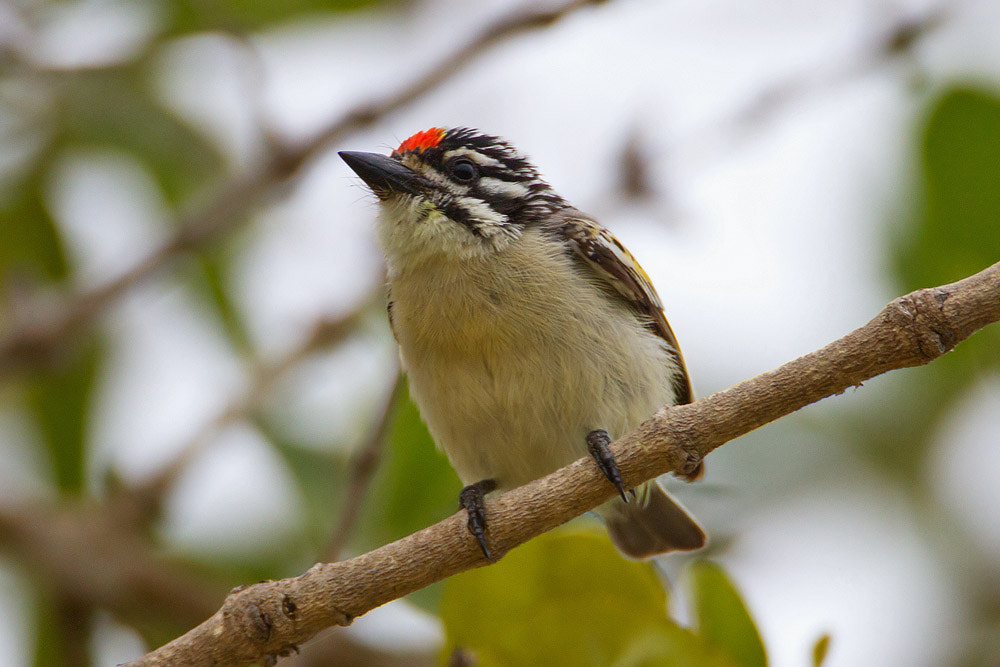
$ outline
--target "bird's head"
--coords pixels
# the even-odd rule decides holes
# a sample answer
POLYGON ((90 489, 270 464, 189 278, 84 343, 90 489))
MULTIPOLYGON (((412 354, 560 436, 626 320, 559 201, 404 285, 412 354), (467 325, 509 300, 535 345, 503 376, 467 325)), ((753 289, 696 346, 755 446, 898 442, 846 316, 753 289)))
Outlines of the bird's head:
POLYGON ((567 205, 542 179, 526 158, 504 140, 466 128, 449 129, 431 128, 407 138, 388 156, 372 153, 342 151, 338 153, 380 200, 382 210, 380 234, 388 255, 442 253, 454 256, 482 255, 501 250, 522 235, 524 229, 567 205))

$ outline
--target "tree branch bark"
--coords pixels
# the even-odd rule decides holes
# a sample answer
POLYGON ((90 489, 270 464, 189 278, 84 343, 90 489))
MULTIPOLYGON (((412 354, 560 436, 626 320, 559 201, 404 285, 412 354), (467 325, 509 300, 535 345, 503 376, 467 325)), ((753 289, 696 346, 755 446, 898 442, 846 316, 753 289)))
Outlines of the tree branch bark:
MULTIPOLYGON (((630 487, 667 472, 686 473, 720 445, 823 398, 840 393, 889 370, 926 364, 945 353, 977 330, 1000 319, 1000 267, 999 263, 954 284, 920 290, 894 300, 867 324, 828 345, 780 367, 688 405, 665 408, 611 446, 625 482, 630 487)), ((329 625, 345 625, 371 609, 464 570, 488 564, 467 528, 464 513, 457 513, 443 521, 366 554, 341 562, 315 565, 301 576, 258 584, 232 591, 219 611, 197 627, 132 664, 141 666, 238 664, 284 653, 329 625)), ((583 458, 545 477, 487 501, 490 547, 497 556, 609 500, 616 493, 589 458, 583 458)))
POLYGON ((134 508, 118 503, 99 505, 83 501, 74 503, 0 506, 0 551, 11 554, 60 599, 71 602, 82 609, 104 608, 148 637, 149 629, 156 628, 162 641, 165 631, 180 631, 212 613, 225 586, 175 559, 157 553, 152 542, 137 529, 134 508))

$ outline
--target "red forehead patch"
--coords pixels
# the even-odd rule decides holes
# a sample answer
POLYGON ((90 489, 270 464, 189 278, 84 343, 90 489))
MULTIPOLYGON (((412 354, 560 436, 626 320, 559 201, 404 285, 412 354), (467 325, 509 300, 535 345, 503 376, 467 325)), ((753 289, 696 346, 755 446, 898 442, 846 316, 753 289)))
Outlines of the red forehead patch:
POLYGON ((446 131, 441 128, 433 127, 429 129, 415 134, 403 141, 396 150, 397 153, 404 153, 410 151, 421 151, 428 148, 436 147, 445 135, 446 131))

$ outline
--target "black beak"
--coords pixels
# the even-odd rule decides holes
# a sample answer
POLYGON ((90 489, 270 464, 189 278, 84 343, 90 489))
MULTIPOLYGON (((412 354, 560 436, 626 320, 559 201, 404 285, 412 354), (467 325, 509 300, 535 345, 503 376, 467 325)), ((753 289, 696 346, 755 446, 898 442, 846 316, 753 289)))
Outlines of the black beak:
POLYGON ((357 175, 365 182, 380 199, 384 199, 393 194, 417 194, 422 178, 416 173, 396 160, 386 156, 374 153, 347 151, 341 151, 337 153, 357 175))

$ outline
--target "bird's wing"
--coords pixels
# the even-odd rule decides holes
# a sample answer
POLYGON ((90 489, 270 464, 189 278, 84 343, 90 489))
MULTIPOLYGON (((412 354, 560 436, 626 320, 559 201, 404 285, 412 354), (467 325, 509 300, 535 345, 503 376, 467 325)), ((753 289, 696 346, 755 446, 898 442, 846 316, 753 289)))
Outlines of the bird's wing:
POLYGON ((693 401, 693 392, 682 354, 675 336, 663 312, 662 304, 647 274, 628 250, 606 228, 574 210, 561 219, 554 229, 566 238, 577 255, 585 265, 610 286, 641 314, 649 318, 651 329, 666 341, 678 369, 673 378, 676 401, 679 405, 693 401))

